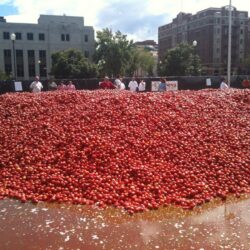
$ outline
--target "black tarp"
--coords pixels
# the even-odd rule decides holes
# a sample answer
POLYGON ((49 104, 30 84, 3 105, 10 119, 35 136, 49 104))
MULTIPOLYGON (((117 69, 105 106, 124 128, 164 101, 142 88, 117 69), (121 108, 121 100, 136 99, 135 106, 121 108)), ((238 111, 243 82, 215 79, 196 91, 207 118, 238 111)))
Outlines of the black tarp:
MULTIPOLYGON (((170 81, 178 81, 178 90, 198 90, 208 88, 219 88, 222 76, 179 76, 175 77, 163 77, 170 81), (207 78, 211 79, 211 86, 206 86, 206 80, 207 78)), ((96 78, 94 79, 62 79, 65 83, 72 80, 78 90, 94 90, 99 88, 99 84, 103 79, 96 78)), ((0 94, 11 92, 15 92, 14 83, 13 81, 0 81, 0 94)), ((245 75, 238 76, 231 76, 231 87, 236 88, 243 88, 242 83, 243 79, 249 79, 250 77, 245 75)), ((143 78, 135 78, 139 82, 140 79, 143 79, 146 83, 146 91, 151 91, 151 81, 159 81, 161 77, 145 77, 143 78)), ((30 91, 29 87, 32 81, 22 81, 23 91, 30 91)), ((123 81, 125 84, 127 90, 128 88, 128 84, 132 77, 124 77, 123 81)), ((47 81, 41 81, 44 87, 42 91, 48 91, 48 86, 49 82, 47 81)), ((58 84, 59 84, 61 80, 53 80, 58 84)), ((109 79, 113 82, 116 79, 109 79)))

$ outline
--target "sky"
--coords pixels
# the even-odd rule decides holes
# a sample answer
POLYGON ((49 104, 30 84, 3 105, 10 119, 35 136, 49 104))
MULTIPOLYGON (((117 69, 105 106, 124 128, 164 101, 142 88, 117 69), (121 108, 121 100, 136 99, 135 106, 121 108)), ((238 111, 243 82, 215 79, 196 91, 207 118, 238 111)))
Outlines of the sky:
MULTIPOLYGON (((229 0, 179 0, 129 0, 123 1, 119 0, 0 0, 0 16, 4 16, 8 22, 29 23, 37 23, 40 14, 44 14, 76 16, 80 16, 84 17, 85 25, 93 26, 96 31, 106 28, 110 28, 114 32, 118 30, 127 35, 128 39, 132 39, 135 41, 141 41, 151 39, 158 41, 158 27, 168 23, 180 12, 190 13, 194 14, 199 11, 211 7, 221 7, 229 4, 229 0)), ((249 0, 232 0, 232 5, 239 10, 248 11, 250 16, 250 7, 249 0)))

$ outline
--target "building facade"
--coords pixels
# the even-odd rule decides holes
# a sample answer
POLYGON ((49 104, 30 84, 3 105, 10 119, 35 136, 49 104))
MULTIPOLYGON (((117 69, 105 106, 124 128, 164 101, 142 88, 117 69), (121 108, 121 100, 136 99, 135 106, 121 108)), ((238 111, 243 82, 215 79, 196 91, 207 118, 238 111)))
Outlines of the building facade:
POLYGON ((78 49, 87 58, 91 59, 95 49, 94 30, 92 26, 84 26, 84 21, 83 17, 46 15, 40 15, 37 24, 13 23, 9 23, 2 17, 0 17, 0 69, 8 75, 11 75, 18 80, 29 80, 38 75, 43 79, 48 79, 52 64, 51 59, 51 55, 55 52, 65 50, 71 48, 78 49), (14 43, 11 39, 11 34, 15 33, 16 37, 14 43))
MULTIPOLYGON (((193 44, 193 41, 197 41, 197 45, 195 49, 197 54, 200 56, 204 70, 204 73, 211 74, 225 74, 227 70, 228 46, 229 14, 229 7, 226 6, 221 8, 210 8, 200 11, 193 15, 189 13, 179 13, 176 18, 175 17, 171 23, 162 26, 158 28, 159 52, 159 60, 162 60, 166 54, 167 50, 175 47, 181 43, 186 43, 193 44)), ((249 48, 250 42, 250 23, 247 11, 237 11, 237 9, 233 7, 232 12, 232 73, 241 73, 244 69, 244 60, 249 56, 250 52, 249 48)))

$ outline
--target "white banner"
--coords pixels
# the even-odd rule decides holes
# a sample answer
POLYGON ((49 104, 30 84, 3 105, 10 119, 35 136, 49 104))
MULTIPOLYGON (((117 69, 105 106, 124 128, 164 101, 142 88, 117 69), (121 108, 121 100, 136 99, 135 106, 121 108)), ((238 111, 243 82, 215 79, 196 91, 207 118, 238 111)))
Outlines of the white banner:
POLYGON ((211 80, 212 79, 208 78, 206 80, 206 86, 211 86, 212 85, 211 80))
POLYGON ((178 81, 167 81, 167 91, 177 91, 178 89, 178 81))
MULTIPOLYGON (((174 91, 178 90, 178 81, 167 81, 166 84, 166 90, 169 91, 174 91)), ((162 82, 158 81, 152 81, 151 84, 151 91, 159 91, 159 84, 162 82)))
POLYGON ((22 84, 22 82, 14 82, 15 90, 16 91, 23 91, 22 84))
POLYGON ((160 81, 152 81, 151 84, 151 91, 158 91, 159 87, 160 81))

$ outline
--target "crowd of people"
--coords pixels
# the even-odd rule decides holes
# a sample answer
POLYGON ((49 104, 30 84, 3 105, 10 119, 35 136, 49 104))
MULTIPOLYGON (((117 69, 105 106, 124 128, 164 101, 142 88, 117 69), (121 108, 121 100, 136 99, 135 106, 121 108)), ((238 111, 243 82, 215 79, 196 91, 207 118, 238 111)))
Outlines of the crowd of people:
MULTIPOLYGON (((125 84, 122 80, 121 76, 117 76, 117 77, 114 82, 114 83, 106 76, 103 81, 99 83, 99 87, 102 89, 116 89, 123 90, 127 89, 125 84)), ((67 84, 63 81, 62 81, 58 84, 57 85, 54 81, 50 81, 48 85, 48 89, 51 90, 59 90, 63 91, 68 90, 76 90, 75 84, 71 81, 70 80, 67 84)), ((146 84, 144 80, 139 80, 139 85, 134 76, 131 80, 128 84, 128 89, 131 91, 135 92, 139 91, 140 92, 144 92, 146 89, 146 84)), ((35 80, 30 84, 30 88, 31 92, 36 93, 41 92, 43 88, 43 84, 40 81, 40 80, 39 76, 36 76, 35 80)))
MULTIPOLYGON (((72 81, 70 81, 67 83, 66 83, 63 81, 62 81, 58 84, 57 85, 54 81, 50 81, 48 85, 48 89, 51 90, 59 90, 63 91, 76 90, 76 88, 72 81)), ((30 84, 30 89, 32 93, 37 93, 41 92, 43 88, 43 84, 40 81, 40 80, 39 76, 36 76, 34 81, 30 84)))
MULTIPOLYGON (((60 85, 57 85, 56 89, 59 90, 63 90, 61 91, 68 90, 76 90, 76 88, 72 81, 67 82, 69 83, 65 83, 62 81, 58 84, 60 85)), ((50 85, 49 83, 49 88, 50 88, 54 86, 55 86, 53 83, 53 81, 50 85), (53 86, 51 85, 53 84, 53 86)))
MULTIPOLYGON (((123 90, 128 89, 133 92, 142 92, 146 91, 146 84, 144 80, 142 78, 138 83, 135 77, 132 77, 128 84, 127 88, 121 76, 119 74, 113 83, 108 76, 105 77, 103 81, 99 83, 99 87, 102 89, 116 89, 123 90)), ((67 84, 63 81, 62 81, 58 84, 57 85, 54 81, 50 81, 48 86, 49 90, 58 90, 65 91, 65 90, 69 91, 76 90, 75 84, 71 81, 70 80, 67 84)), ((36 76, 35 81, 34 81, 30 84, 30 88, 31 92, 36 93, 37 93, 42 91, 43 87, 42 83, 40 81, 39 76, 36 76)), ((165 78, 161 78, 158 86, 158 90, 159 92, 163 92, 167 90, 167 81, 165 78)), ((225 78, 222 78, 221 81, 220 85, 220 89, 223 90, 228 89, 229 87, 225 78)), ((243 87, 247 88, 250 87, 250 82, 248 79, 243 81, 244 83, 243 87)))
MULTIPOLYGON (((110 78, 106 76, 103 81, 99 83, 100 88, 103 89, 114 89, 125 90, 126 88, 126 86, 121 76, 119 75, 118 75, 113 84, 109 79, 110 78)), ((146 84, 144 80, 142 78, 139 82, 139 85, 138 83, 135 78, 136 77, 132 77, 131 81, 128 84, 128 89, 133 92, 138 92, 136 91, 143 92, 146 90, 146 84)))

